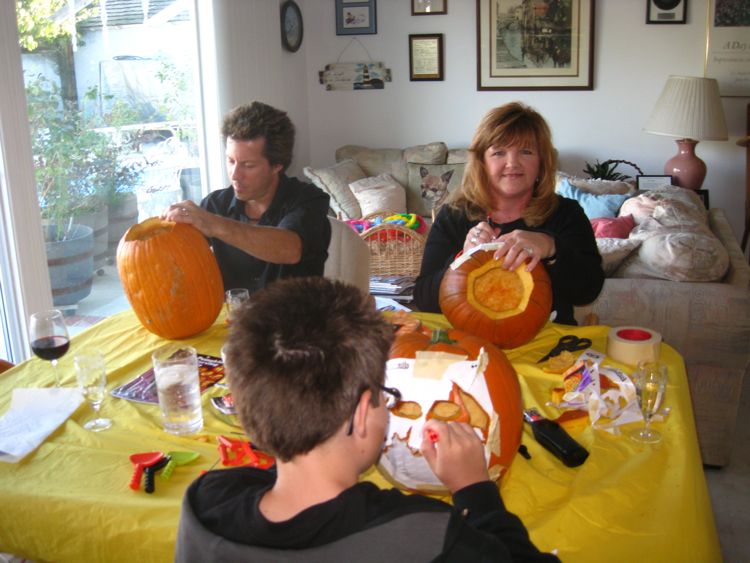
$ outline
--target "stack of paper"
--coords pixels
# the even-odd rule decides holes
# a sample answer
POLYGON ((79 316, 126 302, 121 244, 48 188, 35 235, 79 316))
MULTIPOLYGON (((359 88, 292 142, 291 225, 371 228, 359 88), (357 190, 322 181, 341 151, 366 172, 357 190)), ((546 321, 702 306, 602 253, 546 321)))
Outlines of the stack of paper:
POLYGON ((415 277, 411 276, 371 276, 369 288, 371 294, 376 295, 386 295, 398 300, 405 301, 411 301, 413 289, 415 282, 415 277))

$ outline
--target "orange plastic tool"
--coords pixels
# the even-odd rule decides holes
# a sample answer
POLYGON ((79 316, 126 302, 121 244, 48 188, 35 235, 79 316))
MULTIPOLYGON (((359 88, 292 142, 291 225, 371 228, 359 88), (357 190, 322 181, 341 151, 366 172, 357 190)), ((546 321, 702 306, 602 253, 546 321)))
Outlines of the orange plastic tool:
POLYGON ((161 452, 150 452, 146 453, 142 453, 132 454, 129 459, 134 465, 134 471, 129 485, 131 489, 138 490, 140 486, 142 475, 144 469, 153 465, 160 461, 165 455, 161 452))

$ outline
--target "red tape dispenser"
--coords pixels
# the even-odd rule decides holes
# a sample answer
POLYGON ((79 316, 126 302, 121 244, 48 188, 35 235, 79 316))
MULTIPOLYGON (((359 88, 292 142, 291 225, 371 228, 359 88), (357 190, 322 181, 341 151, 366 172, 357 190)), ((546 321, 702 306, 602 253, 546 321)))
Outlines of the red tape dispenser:
POLYGON ((218 438, 219 445, 218 447, 222 465, 227 466, 247 466, 256 467, 262 469, 267 469, 275 464, 275 458, 258 450, 254 449, 248 441, 229 438, 220 434, 218 438))

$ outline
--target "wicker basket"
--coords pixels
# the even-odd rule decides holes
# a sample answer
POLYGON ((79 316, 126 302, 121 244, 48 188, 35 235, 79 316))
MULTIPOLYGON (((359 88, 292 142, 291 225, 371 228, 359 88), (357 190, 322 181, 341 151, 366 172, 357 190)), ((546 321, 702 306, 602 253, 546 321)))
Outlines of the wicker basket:
POLYGON ((371 275, 393 275, 418 276, 425 244, 425 236, 413 230, 398 224, 387 223, 375 226, 361 233, 360 237, 367 243, 370 253, 370 259, 371 275))

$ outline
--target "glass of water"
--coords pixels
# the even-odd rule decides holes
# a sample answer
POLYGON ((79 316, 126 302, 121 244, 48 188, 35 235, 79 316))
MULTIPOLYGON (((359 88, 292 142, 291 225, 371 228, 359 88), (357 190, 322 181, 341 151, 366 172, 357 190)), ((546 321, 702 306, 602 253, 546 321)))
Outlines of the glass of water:
POLYGON ((187 345, 169 344, 157 350, 152 354, 152 358, 159 401, 164 429, 168 432, 175 434, 189 434, 197 432, 203 427, 203 422, 197 353, 193 347, 187 345))
POLYGON ((85 429, 96 432, 108 429, 112 426, 112 420, 99 416, 102 404, 106 396, 106 374, 104 356, 99 352, 81 352, 74 355, 74 363, 78 384, 82 392, 94 411, 94 418, 84 424, 85 429))

